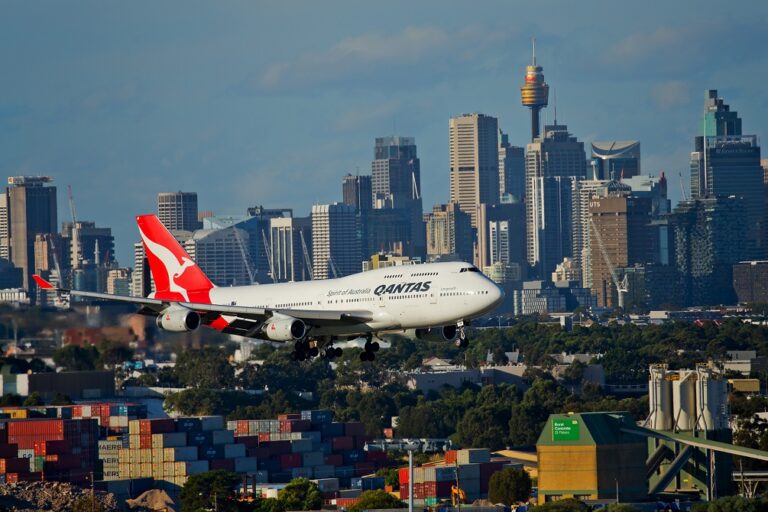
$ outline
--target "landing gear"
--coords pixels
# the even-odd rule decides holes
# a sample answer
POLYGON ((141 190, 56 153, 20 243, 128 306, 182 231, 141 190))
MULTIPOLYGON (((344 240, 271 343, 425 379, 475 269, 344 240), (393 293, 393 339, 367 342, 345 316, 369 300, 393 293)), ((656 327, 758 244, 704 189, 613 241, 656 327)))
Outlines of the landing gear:
POLYGON ((343 353, 342 349, 338 347, 326 346, 320 353, 321 357, 325 359, 331 360, 335 358, 341 357, 343 353))
POLYGON ((456 347, 461 348, 466 348, 469 344, 469 340, 466 333, 463 321, 457 322, 458 332, 458 337, 454 343, 456 347))
POLYGON ((316 357, 318 354, 318 350, 316 342, 312 342, 307 338, 302 338, 304 339, 297 340, 294 345, 294 350, 291 355, 292 359, 299 362, 304 361, 312 357, 316 357))
POLYGON ((375 357, 375 353, 381 348, 378 342, 372 340, 372 335, 366 336, 366 340, 363 351, 360 355, 360 360, 365 362, 366 361, 374 361, 375 357))

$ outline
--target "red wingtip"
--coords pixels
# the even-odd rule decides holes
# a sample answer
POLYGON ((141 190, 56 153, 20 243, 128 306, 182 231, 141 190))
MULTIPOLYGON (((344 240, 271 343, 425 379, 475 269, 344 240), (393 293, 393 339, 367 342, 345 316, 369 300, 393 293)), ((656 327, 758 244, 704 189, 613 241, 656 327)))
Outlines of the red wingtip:
POLYGON ((41 276, 35 274, 32 276, 34 280, 41 289, 55 289, 54 285, 42 278, 41 276))

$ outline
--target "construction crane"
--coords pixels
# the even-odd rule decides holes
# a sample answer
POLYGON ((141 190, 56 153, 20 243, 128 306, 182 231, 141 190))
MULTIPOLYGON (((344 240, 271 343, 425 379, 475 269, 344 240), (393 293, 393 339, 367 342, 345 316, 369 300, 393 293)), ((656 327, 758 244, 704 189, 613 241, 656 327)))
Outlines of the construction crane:
POLYGON ((680 185, 682 196, 684 201, 687 201, 688 199, 683 180, 682 173, 679 173, 679 177, 680 185))
POLYGON ((312 263, 304 236, 303 230, 299 230, 304 260, 305 262, 305 266, 309 273, 309 279, 312 280, 313 278, 313 272, 312 263))
MULTIPOLYGON (((51 234, 44 235, 45 236, 50 245, 50 249, 57 275, 57 281, 60 287, 64 286, 63 281, 63 277, 55 243, 55 236, 51 234)), ((62 294, 58 294, 54 299, 54 306, 61 309, 67 309, 69 306, 69 300, 64 298, 62 294)))
POLYGON ((273 283, 277 283, 277 276, 276 276, 274 264, 272 252, 266 235, 263 228, 261 232, 266 255, 268 262, 273 283))
POLYGON ((69 206, 72 219, 72 241, 74 245, 75 257, 72 265, 72 269, 79 268, 82 256, 82 248, 80 242, 80 235, 79 230, 77 227, 77 219, 74 199, 72 191, 71 185, 67 185, 69 206))
POLYGON ((624 308, 624 294, 628 292, 628 280, 625 274, 623 281, 619 281, 618 276, 605 248, 602 237, 593 220, 594 219, 590 219, 590 224, 591 228, 594 232, 600 250, 606 265, 610 272, 612 280, 616 288, 618 297, 618 307, 622 309, 624 308))
POLYGON ((333 278, 338 278, 338 274, 337 270, 333 261, 333 258, 329 256, 328 261, 328 266, 332 272, 333 278))
POLYGON ((240 235, 238 227, 232 226, 233 231, 235 235, 236 240, 240 249, 242 259, 246 269, 250 283, 248 284, 254 284, 255 280, 254 273, 243 241, 240 235))

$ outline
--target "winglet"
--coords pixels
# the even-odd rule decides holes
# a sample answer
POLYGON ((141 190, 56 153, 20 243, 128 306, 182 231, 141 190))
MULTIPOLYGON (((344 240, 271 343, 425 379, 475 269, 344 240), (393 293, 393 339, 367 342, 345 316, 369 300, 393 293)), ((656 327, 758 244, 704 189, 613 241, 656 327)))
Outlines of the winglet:
POLYGON ((40 276, 35 274, 34 273, 32 277, 37 284, 41 289, 46 289, 48 290, 55 289, 55 286, 51 283, 47 281, 40 276))

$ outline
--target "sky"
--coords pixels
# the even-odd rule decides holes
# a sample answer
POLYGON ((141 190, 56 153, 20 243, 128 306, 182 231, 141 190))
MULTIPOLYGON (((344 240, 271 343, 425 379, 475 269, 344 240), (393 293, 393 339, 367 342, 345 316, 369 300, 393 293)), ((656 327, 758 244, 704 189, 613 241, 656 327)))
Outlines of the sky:
POLYGON ((132 266, 132 244, 138 240, 134 215, 155 212, 158 191, 197 191, 200 209, 223 215, 241 215, 252 205, 294 208, 296 215, 308 215, 312 204, 341 201, 341 178, 347 173, 369 173, 375 137, 391 135, 415 136, 421 163, 424 208, 449 200, 448 119, 471 111, 495 116, 513 144, 524 145, 529 139, 529 111, 520 105, 519 89, 531 56, 531 36, 536 38, 537 59, 550 86, 550 107, 542 112, 542 121, 552 123, 557 96, 557 120, 588 146, 594 140, 641 140, 643 174, 668 174, 673 202, 681 197, 680 172, 687 186, 688 160, 701 117, 705 89, 714 88, 741 115, 745 134, 768 135, 768 2, 762 1, 545 1, 465 1, 441 0, 369 2, 351 1, 112 1, 74 2, 5 0, 0 17, 0 170, 6 175, 51 175, 58 188, 59 222, 70 220, 66 188, 72 186, 78 218, 113 228, 119 263, 132 266))

